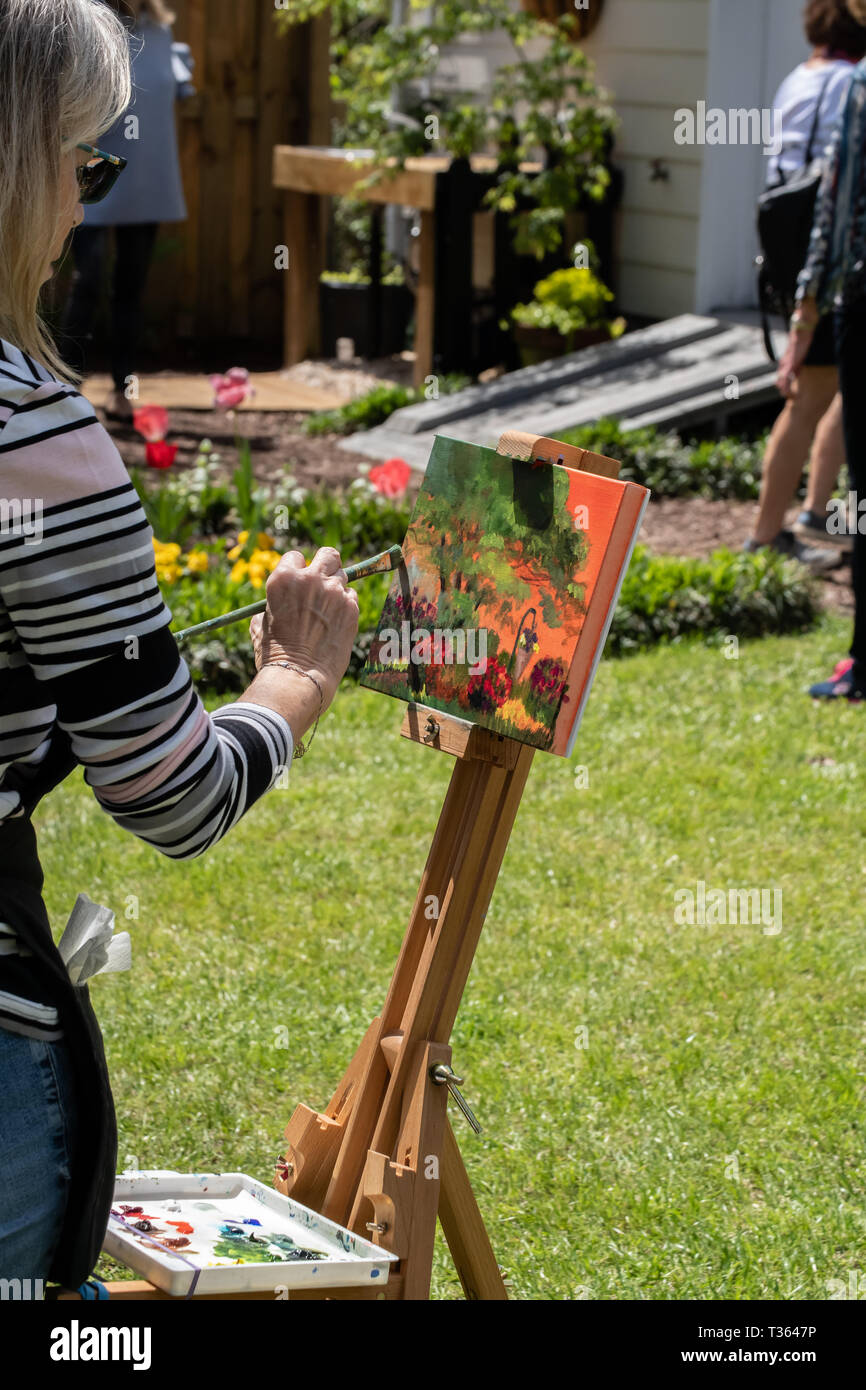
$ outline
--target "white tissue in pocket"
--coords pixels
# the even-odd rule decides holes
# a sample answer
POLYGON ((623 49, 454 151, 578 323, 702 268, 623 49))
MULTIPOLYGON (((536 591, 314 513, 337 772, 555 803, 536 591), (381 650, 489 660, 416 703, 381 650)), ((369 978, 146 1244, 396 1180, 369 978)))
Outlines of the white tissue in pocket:
POLYGON ((115 913, 95 903, 85 894, 79 894, 58 944, 58 948, 73 984, 80 985, 99 973, 109 973, 130 969, 132 961, 130 935, 125 931, 114 935, 115 913))

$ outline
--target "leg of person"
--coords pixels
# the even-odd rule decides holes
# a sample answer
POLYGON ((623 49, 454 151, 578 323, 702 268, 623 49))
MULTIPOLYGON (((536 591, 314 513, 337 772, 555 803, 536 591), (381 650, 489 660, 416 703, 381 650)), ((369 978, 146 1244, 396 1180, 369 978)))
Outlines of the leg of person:
MULTIPOLYGON (((844 436, 850 487, 855 495, 855 504, 866 497, 866 391, 862 388, 866 366, 866 301, 861 300, 840 311, 836 319, 836 340, 843 413, 844 436)), ((861 517, 858 509, 854 517, 852 576, 855 608, 854 629, 849 658, 839 663, 830 679, 812 686, 810 692, 815 698, 843 698, 858 700, 866 698, 866 513, 861 517)))
POLYGON ((128 379, 134 374, 142 324, 142 300, 155 245, 158 228, 157 222, 116 227, 117 247, 114 280, 112 366, 115 390, 122 394, 128 385, 128 379))
MULTIPOLYGON (((813 444, 804 510, 818 517, 825 517, 845 460, 843 413, 841 392, 837 391, 830 405, 818 423, 813 444)), ((827 533, 823 526, 817 534, 817 539, 827 533)))
POLYGON ((836 368, 803 366, 798 378, 796 394, 787 401, 771 432, 764 457, 758 515, 753 535, 754 545, 772 544, 782 529, 786 513, 796 492, 818 422, 827 409, 837 389, 836 368))
POLYGON ((74 266, 69 293, 61 321, 59 345, 65 357, 75 369, 83 373, 86 367, 86 360, 93 338, 93 326, 99 302, 108 257, 108 229, 101 227, 89 228, 83 224, 74 233, 71 247, 74 266))
POLYGON ((0 1073, 3 1077, 3 1090, 0 1102, 0 1278, 31 1282, 23 1287, 23 1297, 43 1297, 43 1290, 32 1281, 45 1281, 63 1226, 77 1129, 77 1112, 74 1076, 67 1045, 62 1039, 51 1043, 1 1029, 0 1034, 0 1073))

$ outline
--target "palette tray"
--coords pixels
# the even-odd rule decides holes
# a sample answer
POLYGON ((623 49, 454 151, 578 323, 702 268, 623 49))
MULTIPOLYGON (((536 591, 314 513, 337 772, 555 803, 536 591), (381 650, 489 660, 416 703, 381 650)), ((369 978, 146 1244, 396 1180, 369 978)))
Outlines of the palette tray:
POLYGON ((150 1170, 116 1177, 114 1199, 103 1248, 106 1252, 172 1296, 188 1295, 197 1270, 194 1295, 270 1291, 276 1299, 295 1288, 384 1285, 396 1256, 243 1173, 185 1174, 167 1170, 150 1170), (149 1244, 149 1240, 183 1242, 176 1251, 149 1244), (135 1222, 147 1223, 149 1230, 134 1229, 135 1222))

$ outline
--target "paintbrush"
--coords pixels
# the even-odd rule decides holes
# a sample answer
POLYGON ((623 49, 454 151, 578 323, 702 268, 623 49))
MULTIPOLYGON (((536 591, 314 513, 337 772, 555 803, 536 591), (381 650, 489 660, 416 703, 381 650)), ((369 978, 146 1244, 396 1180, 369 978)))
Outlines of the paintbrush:
MULTIPOLYGON (((241 620, 262 613, 266 610, 267 600, 263 599, 254 603, 207 620, 176 633, 175 637, 178 642, 202 633, 212 631, 241 620)), ((394 570, 402 563, 403 557, 400 546, 394 545, 387 550, 355 564, 345 567, 346 578, 350 582, 375 574, 394 570)))

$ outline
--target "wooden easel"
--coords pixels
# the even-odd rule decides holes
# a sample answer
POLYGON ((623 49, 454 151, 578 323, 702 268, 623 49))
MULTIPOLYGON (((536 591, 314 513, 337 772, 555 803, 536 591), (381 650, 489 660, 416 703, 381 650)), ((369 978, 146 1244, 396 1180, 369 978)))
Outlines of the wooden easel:
MULTIPOLYGON (((275 1188, 400 1256, 385 1287, 293 1290, 290 1299, 428 1299, 437 1214, 467 1299, 504 1300, 508 1295, 445 1110, 449 1086, 435 1069, 451 1066, 450 1036, 535 751, 532 747, 423 706, 409 705, 401 727, 402 736, 455 757, 455 765, 382 1014, 373 1020, 324 1112, 298 1105, 286 1129, 287 1148, 275 1188)), ((565 463, 568 467, 617 476, 617 462, 543 437, 510 431, 501 437, 497 452, 521 459, 565 463)), ((168 1298, 144 1280, 108 1284, 110 1295, 122 1298, 168 1298)), ((241 1298, 272 1299, 273 1294, 241 1294, 241 1298)))

